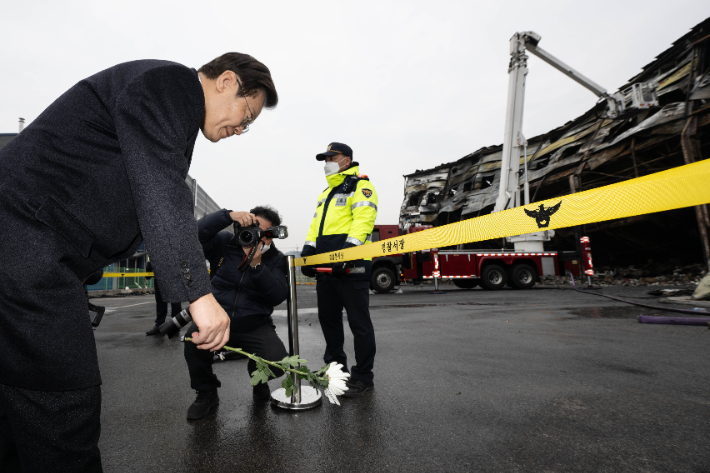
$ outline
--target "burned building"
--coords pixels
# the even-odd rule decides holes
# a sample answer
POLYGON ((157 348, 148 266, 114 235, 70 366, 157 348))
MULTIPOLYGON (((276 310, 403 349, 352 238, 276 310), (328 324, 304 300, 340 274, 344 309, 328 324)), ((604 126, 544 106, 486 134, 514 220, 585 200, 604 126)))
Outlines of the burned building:
MULTIPOLYGON (((521 165, 527 160, 530 203, 624 181, 710 157, 710 18, 698 24, 618 90, 625 91, 634 83, 646 83, 654 88, 659 105, 630 117, 615 119, 605 118, 605 103, 599 103, 583 115, 550 132, 528 139, 527 156, 520 155, 521 165)), ((498 196, 502 150, 502 145, 482 148, 456 161, 405 175, 405 193, 400 214, 400 227, 418 223, 438 226, 491 213, 498 196)), ((592 239, 596 263, 614 265, 642 264, 651 259, 673 264, 708 263, 710 221, 707 205, 583 226, 581 231, 592 239)), ((561 229, 547 246, 558 250, 575 250, 574 229, 561 229)), ((502 248, 503 241, 468 243, 467 248, 502 248)))

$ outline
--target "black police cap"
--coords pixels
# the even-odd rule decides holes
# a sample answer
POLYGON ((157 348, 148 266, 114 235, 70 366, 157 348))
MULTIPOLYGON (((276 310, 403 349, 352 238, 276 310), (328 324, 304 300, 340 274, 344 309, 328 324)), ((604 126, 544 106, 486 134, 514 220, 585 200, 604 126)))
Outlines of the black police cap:
POLYGON ((338 154, 342 154, 349 157, 353 158, 353 151, 349 146, 342 143, 333 142, 328 145, 327 151, 316 155, 316 159, 319 161, 323 161, 329 156, 333 156, 338 154))

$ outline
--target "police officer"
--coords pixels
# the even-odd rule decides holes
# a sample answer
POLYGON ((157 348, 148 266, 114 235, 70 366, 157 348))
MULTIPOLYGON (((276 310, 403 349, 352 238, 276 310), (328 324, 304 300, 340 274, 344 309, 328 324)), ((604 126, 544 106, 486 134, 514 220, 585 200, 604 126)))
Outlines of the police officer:
MULTIPOLYGON (((347 384, 346 397, 357 397, 374 388, 372 371, 376 349, 374 331, 369 312, 369 289, 372 263, 370 259, 351 262, 331 264, 332 273, 317 272, 316 267, 302 266, 303 275, 317 278, 317 294, 319 319, 326 343, 324 358, 325 363, 337 362, 347 367, 347 357, 343 349, 344 341, 342 310, 346 309, 349 323, 354 339, 356 365, 352 367, 351 377, 347 384)), ((345 144, 334 142, 329 144, 326 151, 316 156, 317 161, 325 161, 325 174, 329 187, 318 196, 316 210, 302 252, 302 257, 345 249, 369 243, 377 213, 378 198, 374 187, 367 177, 359 175, 359 164, 353 161, 353 150, 345 144)))

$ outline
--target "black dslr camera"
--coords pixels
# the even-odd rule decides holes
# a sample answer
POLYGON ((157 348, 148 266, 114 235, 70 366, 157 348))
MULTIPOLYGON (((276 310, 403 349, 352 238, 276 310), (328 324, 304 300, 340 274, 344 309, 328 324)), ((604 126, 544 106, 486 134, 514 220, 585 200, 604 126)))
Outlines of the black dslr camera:
MULTIPOLYGON (((248 256, 238 268, 241 270, 246 267, 251 261, 256 251, 257 247, 255 244, 265 237, 275 239, 284 239, 288 237, 288 231, 286 226, 275 226, 271 227, 266 230, 262 230, 259 226, 254 224, 244 227, 235 222, 233 225, 234 229, 234 233, 240 246, 245 247, 254 246, 248 256)), ((166 335, 171 338, 178 334, 182 328, 192 321, 191 314, 189 308, 183 310, 177 316, 166 321, 159 327, 161 334, 166 335)))
POLYGON ((251 262, 258 248, 257 244, 262 238, 283 239, 288 237, 287 226, 276 226, 270 227, 266 230, 262 230, 258 225, 254 224, 244 227, 235 222, 233 225, 235 237, 239 245, 243 247, 252 247, 249 254, 238 268, 242 272, 251 262))
POLYGON ((275 226, 271 227, 266 230, 262 230, 258 225, 254 224, 244 227, 243 227, 236 222, 233 225, 235 235, 239 244, 244 247, 248 247, 253 245, 264 237, 275 239, 284 239, 288 237, 288 231, 286 226, 275 226))

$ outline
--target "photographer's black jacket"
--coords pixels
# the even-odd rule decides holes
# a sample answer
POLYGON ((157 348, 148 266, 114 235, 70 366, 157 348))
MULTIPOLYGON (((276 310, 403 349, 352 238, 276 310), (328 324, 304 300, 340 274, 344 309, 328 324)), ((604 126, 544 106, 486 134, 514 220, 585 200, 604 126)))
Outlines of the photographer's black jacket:
POLYGON ((231 330, 242 333, 251 331, 262 325, 273 323, 271 316, 274 307, 282 303, 288 295, 287 262, 285 255, 278 250, 272 241, 271 247, 262 257, 261 264, 256 268, 246 267, 245 271, 240 271, 238 267, 245 257, 242 247, 237 243, 234 235, 222 230, 233 223, 228 211, 224 209, 205 216, 198 221, 199 238, 203 248, 205 256, 210 263, 213 295, 231 318, 231 330), (219 262, 224 256, 223 262, 218 269, 219 262))

